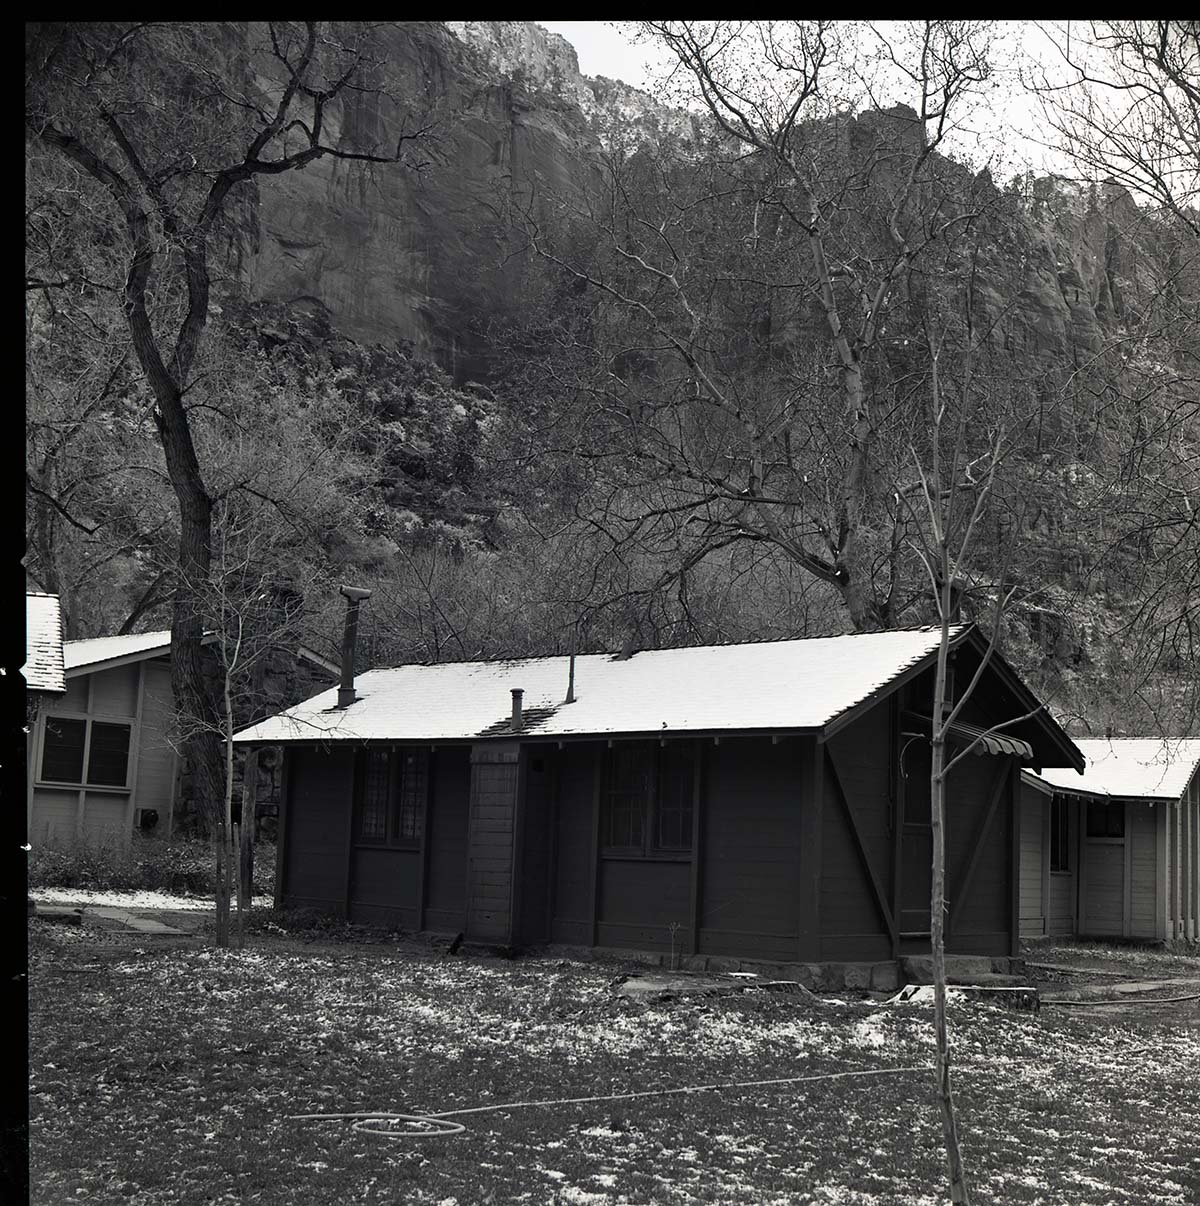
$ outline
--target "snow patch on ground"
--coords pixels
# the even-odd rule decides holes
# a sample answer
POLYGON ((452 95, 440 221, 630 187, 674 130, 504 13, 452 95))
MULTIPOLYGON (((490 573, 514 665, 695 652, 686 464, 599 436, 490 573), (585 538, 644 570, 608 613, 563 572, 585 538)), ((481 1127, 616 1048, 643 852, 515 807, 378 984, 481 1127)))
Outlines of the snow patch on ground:
MULTIPOLYGON (((152 890, 92 890, 72 888, 36 888, 29 891, 29 896, 37 903, 60 905, 91 905, 130 909, 155 909, 167 911, 215 911, 215 901, 209 897, 187 896, 152 890)), ((269 908, 274 903, 269 896, 257 896, 252 899, 252 907, 269 908)))

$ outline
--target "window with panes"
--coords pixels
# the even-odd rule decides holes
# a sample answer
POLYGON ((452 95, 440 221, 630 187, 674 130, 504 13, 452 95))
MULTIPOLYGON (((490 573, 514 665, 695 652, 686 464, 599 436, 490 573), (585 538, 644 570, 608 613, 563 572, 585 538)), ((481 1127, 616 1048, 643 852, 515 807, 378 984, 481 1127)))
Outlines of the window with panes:
POLYGON ((125 789, 128 785, 129 756, 132 725, 49 714, 44 718, 40 781, 73 785, 125 789))
POLYGON ((1089 801, 1087 809, 1087 837, 1092 838, 1123 838, 1125 834, 1125 803, 1119 802, 1089 801))
POLYGON ((419 847, 422 838, 429 782, 429 754, 427 750, 401 749, 394 751, 368 749, 360 753, 357 777, 357 840, 363 844, 402 847, 419 847))
POLYGON ((636 857, 686 855, 692 850, 695 819, 696 746, 689 742, 621 742, 607 751, 602 778, 601 845, 606 854, 636 857))

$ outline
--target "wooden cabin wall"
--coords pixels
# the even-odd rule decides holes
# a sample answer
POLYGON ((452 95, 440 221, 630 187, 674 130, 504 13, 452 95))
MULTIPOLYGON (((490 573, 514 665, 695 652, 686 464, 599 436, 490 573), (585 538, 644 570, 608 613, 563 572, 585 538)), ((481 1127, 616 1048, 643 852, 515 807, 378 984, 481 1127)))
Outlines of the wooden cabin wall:
POLYGON ((1048 934, 1047 902, 1042 894, 1050 855, 1048 829, 1046 819, 1051 807, 1051 797, 1028 783, 1021 782, 1020 793, 1020 932, 1022 937, 1039 937, 1048 934))
POLYGON ((466 886, 467 840, 470 779, 469 747, 439 747, 431 760, 431 791, 426 859, 424 928, 436 932, 455 934, 464 931, 466 922, 466 886))
MULTIPOLYGON (((1077 931, 1077 887, 1081 846, 1080 831, 1081 805, 1077 799, 1067 798, 1069 869, 1065 871, 1050 870, 1047 923, 1049 936, 1073 936, 1077 931)), ((1048 808, 1050 797, 1046 797, 1048 808)))
MULTIPOLYGON (((801 812, 806 790, 802 739, 785 739, 774 745, 768 738, 722 739, 720 745, 705 744, 701 819, 698 944, 700 953, 780 960, 798 959, 800 898, 801 812)), ((682 890, 676 875, 676 893, 682 890)))
POLYGON ((1152 806, 1142 803, 1132 803, 1127 807, 1129 916, 1125 936, 1150 940, 1161 939, 1157 915, 1158 881, 1160 870, 1158 863, 1158 819, 1165 806, 1161 805, 1152 806))
POLYGON ((819 955, 821 959, 876 960, 893 957, 893 944, 889 925, 875 891, 877 884, 888 912, 892 911, 894 866, 893 853, 894 823, 892 761, 895 756, 892 707, 887 704, 876 707, 829 740, 823 776, 823 789, 819 955))
POLYGON ((31 840, 50 845, 72 843, 78 840, 108 847, 125 847, 131 842, 136 808, 154 808, 160 813, 156 835, 164 836, 170 833, 176 758, 167 736, 172 719, 172 699, 168 659, 146 659, 91 673, 76 674, 67 680, 68 691, 47 705, 37 719, 30 748, 32 761, 28 824, 31 840), (94 722, 126 724, 130 727, 127 788, 38 786, 46 722, 58 714, 94 722))
POLYGON ((525 748, 524 787, 518 837, 520 848, 518 872, 519 879, 518 910, 514 940, 521 944, 536 944, 550 941, 550 877, 553 848, 553 806, 554 782, 557 765, 557 751, 548 746, 525 748))
POLYGON ((285 802, 282 903, 286 907, 310 907, 332 912, 346 909, 347 867, 347 845, 353 790, 354 750, 343 748, 327 751, 309 748, 294 748, 287 750, 287 798, 285 802))
POLYGON ((144 682, 134 808, 150 808, 158 811, 159 819, 153 833, 157 836, 169 836, 172 826, 177 755, 167 739, 169 726, 172 721, 173 698, 169 660, 165 658, 143 661, 144 682))
POLYGON ((578 743, 567 747, 558 757, 554 825, 554 851, 551 936, 553 942, 589 945, 593 944, 592 911, 597 763, 604 747, 601 743, 578 743))
POLYGON ((1010 951, 1017 910, 1013 895, 1019 870, 1015 834, 1019 768, 1014 758, 989 755, 968 755, 950 773, 947 794, 947 895, 951 903, 947 952, 993 954, 1010 951), (993 808, 992 797, 999 785, 999 798, 993 808))
POLYGON ((468 830, 466 935, 473 940, 507 945, 512 943, 514 928, 513 906, 516 817, 520 770, 520 747, 515 743, 481 743, 472 747, 468 830))

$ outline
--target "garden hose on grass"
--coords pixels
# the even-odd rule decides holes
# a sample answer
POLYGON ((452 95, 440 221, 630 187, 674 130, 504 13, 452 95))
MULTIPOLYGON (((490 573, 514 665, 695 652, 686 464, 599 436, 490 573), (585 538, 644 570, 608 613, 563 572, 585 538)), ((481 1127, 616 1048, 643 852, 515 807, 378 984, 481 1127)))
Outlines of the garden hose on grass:
POLYGON ((450 1120, 458 1116, 539 1107, 587 1104, 755 1087, 764 1087, 858 1077, 930 1072, 932 1066, 920 1065, 878 1069, 865 1069, 810 1075, 709 1084, 562 1099, 511 1102, 471 1107, 435 1113, 407 1113, 383 1111, 347 1113, 316 1113, 287 1116, 293 1121, 351 1121, 353 1130, 394 1140, 407 1139, 438 1138, 464 1133, 465 1125, 450 1120), (393 1122, 407 1124, 415 1129, 392 1129, 393 1122))

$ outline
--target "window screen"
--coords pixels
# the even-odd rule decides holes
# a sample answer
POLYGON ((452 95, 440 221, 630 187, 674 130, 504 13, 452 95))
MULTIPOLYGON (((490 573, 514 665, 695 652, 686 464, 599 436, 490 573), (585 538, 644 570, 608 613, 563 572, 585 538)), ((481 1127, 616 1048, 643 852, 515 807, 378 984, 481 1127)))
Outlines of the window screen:
POLYGON ((130 736, 131 730, 129 725, 93 722, 88 759, 88 784, 124 787, 127 781, 130 736))
POLYGON ((670 745, 660 748, 659 765, 659 788, 657 802, 655 844, 657 849, 665 851, 689 851, 692 846, 693 802, 693 750, 691 746, 670 745))
POLYGON ((359 820, 359 839, 364 842, 386 842, 389 786, 389 754, 385 751, 368 750, 365 754, 365 763, 362 774, 359 820))
POLYGON ((428 779, 428 752, 423 750, 413 751, 402 751, 399 756, 400 766, 400 788, 398 796, 396 840, 403 843, 417 843, 421 841, 428 779))
POLYGON ((46 781, 78 784, 82 782, 83 760, 87 722, 79 719, 70 719, 48 715, 45 720, 41 777, 46 781))
POLYGON ((644 846, 646 820, 652 783, 653 763, 653 748, 636 742, 614 746, 609 753, 605 797, 606 805, 602 841, 605 846, 618 849, 639 850, 644 846))

